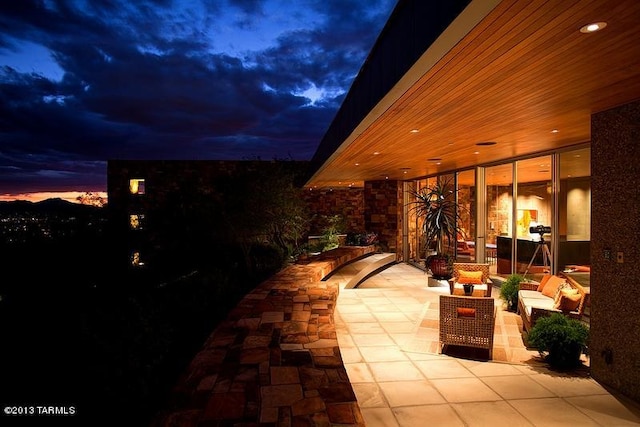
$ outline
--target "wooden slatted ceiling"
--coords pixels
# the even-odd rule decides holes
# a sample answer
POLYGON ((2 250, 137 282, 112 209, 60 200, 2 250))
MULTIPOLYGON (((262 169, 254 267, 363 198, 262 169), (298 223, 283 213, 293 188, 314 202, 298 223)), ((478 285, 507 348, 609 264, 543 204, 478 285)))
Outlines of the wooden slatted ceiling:
POLYGON ((590 141, 590 114, 640 99, 640 0, 568 0, 538 1, 504 0, 412 87, 335 158, 325 164, 308 184, 321 187, 332 186, 361 185, 364 180, 390 179, 409 179, 575 145, 590 141), (604 30, 591 34, 579 33, 580 26, 597 21, 605 21, 609 24, 604 30), (496 141, 497 145, 489 147, 475 146, 479 141, 496 141), (442 158, 439 164, 429 158, 442 158), (409 133, 416 127, 420 133, 409 133), (559 133, 551 133, 551 129, 559 129, 559 133))

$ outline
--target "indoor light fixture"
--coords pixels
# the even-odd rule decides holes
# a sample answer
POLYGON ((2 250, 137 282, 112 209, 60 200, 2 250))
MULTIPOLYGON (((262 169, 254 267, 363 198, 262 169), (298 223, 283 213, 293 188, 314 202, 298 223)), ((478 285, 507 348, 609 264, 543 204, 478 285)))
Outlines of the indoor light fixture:
POLYGON ((603 22, 597 22, 588 24, 580 28, 580 32, 583 33, 592 33, 600 30, 606 27, 608 23, 601 21, 603 22))

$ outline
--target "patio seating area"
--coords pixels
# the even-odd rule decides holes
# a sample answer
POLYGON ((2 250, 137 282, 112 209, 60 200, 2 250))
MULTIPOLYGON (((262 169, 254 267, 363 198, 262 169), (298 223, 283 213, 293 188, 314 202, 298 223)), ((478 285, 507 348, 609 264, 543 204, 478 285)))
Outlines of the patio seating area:
POLYGON ((368 278, 351 290, 344 287, 372 262, 369 258, 348 262, 365 253, 343 253, 303 265, 293 265, 267 281, 245 297, 225 322, 216 328, 177 384, 172 400, 153 426, 240 425, 272 426, 327 425, 381 427, 434 425, 467 426, 509 423, 516 425, 640 425, 640 407, 635 403, 610 392, 590 378, 587 367, 569 375, 552 372, 537 358, 537 352, 525 349, 522 344, 518 314, 502 311, 497 300, 492 361, 471 351, 439 353, 439 298, 450 293, 448 284, 430 289, 425 272, 406 264, 396 264, 368 278))
POLYGON ((428 288, 426 273, 410 265, 399 263, 364 281, 356 289, 342 289, 342 285, 361 268, 357 262, 342 268, 328 279, 341 287, 335 314, 337 337, 343 361, 367 427, 422 426, 426 424, 451 426, 522 425, 569 426, 578 425, 601 426, 640 426, 640 405, 608 390, 589 377, 588 359, 583 359, 584 367, 568 375, 552 371, 539 358, 537 351, 526 349, 522 342, 522 323, 518 314, 503 310, 496 287, 492 295, 496 308, 495 330, 492 360, 488 360, 486 351, 453 346, 442 355, 439 351, 439 297, 450 294, 448 284, 428 288))

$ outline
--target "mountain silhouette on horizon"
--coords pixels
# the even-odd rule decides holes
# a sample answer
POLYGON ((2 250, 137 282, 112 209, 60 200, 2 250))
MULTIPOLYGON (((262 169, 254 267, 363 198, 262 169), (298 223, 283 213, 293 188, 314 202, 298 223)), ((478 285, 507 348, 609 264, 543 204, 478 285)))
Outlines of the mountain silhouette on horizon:
POLYGON ((76 214, 84 214, 94 212, 103 208, 97 206, 75 203, 59 198, 51 198, 35 202, 22 200, 8 201, 0 201, 0 214, 16 214, 35 213, 33 214, 55 213, 71 215, 76 214))

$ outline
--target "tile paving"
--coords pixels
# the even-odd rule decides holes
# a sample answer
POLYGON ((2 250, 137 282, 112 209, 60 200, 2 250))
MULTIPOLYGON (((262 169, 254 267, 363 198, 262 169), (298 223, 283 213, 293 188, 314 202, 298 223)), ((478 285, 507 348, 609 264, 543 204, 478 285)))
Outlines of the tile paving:
POLYGON ((517 315, 499 310, 493 362, 477 354, 439 353, 434 330, 437 326, 437 297, 447 289, 429 287, 425 273, 407 264, 397 264, 367 279, 354 289, 344 289, 345 284, 371 262, 371 257, 343 265, 351 257, 359 255, 345 252, 304 265, 291 266, 267 281, 243 299, 226 320, 215 329, 178 383, 170 404, 158 416, 153 426, 361 426, 376 427, 440 425, 445 426, 483 426, 508 423, 514 426, 555 426, 582 425, 611 426, 640 425, 640 408, 637 403, 609 391, 588 376, 588 359, 584 369, 572 374, 559 374, 547 369, 535 352, 526 349, 522 343, 517 315), (320 280, 341 265, 325 281, 320 280))
POLYGON ((345 367, 353 387, 367 427, 419 426, 430 425, 455 426, 491 426, 501 424, 516 426, 623 426, 640 425, 640 404, 609 391, 589 376, 588 359, 583 358, 583 368, 567 375, 549 370, 536 352, 526 348, 522 340, 522 324, 518 315, 504 310, 496 289, 493 293, 497 308, 493 361, 488 361, 486 354, 461 351, 446 351, 443 355, 438 348, 438 296, 448 292, 448 287, 431 286, 424 272, 408 264, 397 264, 364 281, 355 289, 345 289, 341 286, 358 270, 358 262, 344 267, 332 275, 328 282, 334 281, 340 287, 335 316, 337 338, 345 367))

